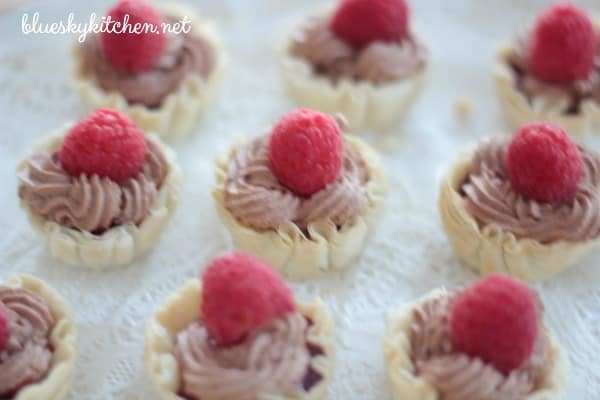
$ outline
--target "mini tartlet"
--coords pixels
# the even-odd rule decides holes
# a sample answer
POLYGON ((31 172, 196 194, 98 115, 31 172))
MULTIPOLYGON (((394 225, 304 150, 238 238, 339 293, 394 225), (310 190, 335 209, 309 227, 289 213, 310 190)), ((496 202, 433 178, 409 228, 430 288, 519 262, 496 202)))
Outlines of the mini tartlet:
POLYGON ((346 268, 359 256, 383 209, 387 187, 387 181, 378 156, 368 145, 356 138, 342 135, 342 129, 346 124, 342 117, 335 119, 328 115, 305 109, 299 109, 283 117, 270 133, 233 146, 232 150, 217 160, 216 184, 213 193, 219 215, 232 237, 235 246, 264 260, 287 276, 294 278, 311 278, 326 270, 346 268), (311 188, 302 187, 306 182, 312 182, 311 188))
POLYGON ((336 11, 321 12, 296 27, 285 39, 279 50, 279 64, 289 93, 299 105, 330 113, 343 113, 348 119, 353 130, 358 132, 366 130, 386 130, 401 120, 425 84, 428 60, 427 48, 411 31, 409 25, 409 11, 405 0, 381 1, 359 0, 342 0, 336 11), (368 19, 363 15, 371 15, 368 19))
POLYGON ((442 181, 439 199, 439 210, 446 233, 460 259, 470 267, 482 273, 499 272, 509 274, 526 281, 542 280, 571 267, 600 242, 600 155, 582 145, 576 145, 560 127, 543 123, 534 123, 523 127, 512 139, 508 136, 495 136, 467 150, 442 181))
POLYGON ((280 277, 267 265, 244 253, 232 253, 215 259, 202 274, 202 283, 198 280, 189 281, 159 309, 147 324, 146 333, 145 358, 154 385, 162 399, 178 400, 182 399, 195 400, 261 399, 286 400, 322 400, 326 398, 334 367, 335 351, 333 341, 333 325, 321 301, 317 300, 311 303, 295 302, 291 291, 280 277))
POLYGON ((131 22, 150 23, 162 30, 161 22, 178 23, 187 18, 191 32, 138 35, 132 34, 113 34, 112 47, 124 46, 124 50, 117 48, 111 52, 124 59, 116 66, 105 50, 102 34, 88 36, 83 43, 77 43, 73 51, 75 63, 73 77, 77 88, 89 108, 109 107, 121 110, 145 130, 155 133, 168 140, 183 136, 191 132, 203 111, 216 97, 225 66, 225 58, 221 44, 212 24, 201 20, 189 9, 173 5, 160 5, 157 10, 137 0, 123 0, 108 12, 115 21, 122 21, 124 14, 130 14, 131 22), (134 57, 151 60, 140 65, 134 57), (155 44, 162 35, 164 44, 155 44))
POLYGON ((154 134, 145 135, 129 118, 115 110, 101 108, 76 124, 67 126, 42 141, 19 163, 18 170, 20 203, 33 229, 48 246, 53 256, 71 265, 97 269, 125 266, 155 246, 178 204, 182 177, 180 169, 175 160, 175 153, 154 134), (69 141, 68 152, 69 169, 64 164, 65 140, 69 141), (133 165, 131 160, 135 152, 138 165, 133 165))
POLYGON ((522 400, 560 400, 565 389, 569 369, 567 356, 554 336, 543 323, 543 306, 533 290, 510 278, 492 275, 461 291, 450 293, 442 289, 434 290, 416 302, 406 306, 391 318, 388 331, 384 338, 383 344, 389 383, 395 400, 433 400, 437 399, 468 400, 488 400, 499 399, 522 400))
POLYGON ((77 350, 77 335, 73 322, 71 312, 65 301, 57 292, 42 281, 26 275, 18 275, 10 278, 6 284, 0 283, 0 342, 4 342, 0 349, 0 397, 16 400, 61 400, 66 398, 71 389, 77 350))
POLYGON ((564 127, 570 134, 577 135, 587 133, 600 128, 600 39, 600 20, 591 21, 583 11, 570 4, 559 4, 544 11, 539 17, 535 25, 527 34, 518 36, 512 44, 502 45, 497 54, 496 62, 493 72, 496 88, 505 117, 514 128, 526 123, 540 120, 555 123, 564 127))

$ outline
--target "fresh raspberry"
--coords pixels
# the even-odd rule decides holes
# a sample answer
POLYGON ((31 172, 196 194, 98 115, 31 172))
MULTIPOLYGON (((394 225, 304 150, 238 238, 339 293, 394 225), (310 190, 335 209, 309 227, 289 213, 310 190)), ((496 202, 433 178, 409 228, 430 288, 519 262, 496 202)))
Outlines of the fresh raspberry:
POLYGON ((276 318, 295 311, 295 305, 292 292, 283 280, 273 269, 263 262, 243 252, 234 252, 216 259, 207 267, 202 276, 202 302, 201 311, 204 323, 211 337, 216 340, 219 345, 226 346, 234 345, 262 326, 276 318))
POLYGON ((284 116, 274 128, 268 145, 269 149, 269 166, 279 182, 301 196, 309 196, 337 179, 341 171, 344 150, 342 134, 338 123, 330 115, 306 109, 299 109, 284 116))
POLYGON ((3 352, 7 345, 10 337, 10 323, 8 315, 8 311, 4 305, 0 301, 0 354, 3 352))
POLYGON ((535 296, 527 286, 512 278, 500 275, 490 275, 459 293, 451 307, 449 320, 451 341, 454 350, 482 360, 505 374, 520 367, 531 357, 538 337, 539 323, 538 310, 535 296))
POLYGON ((405 0, 343 0, 334 13, 330 22, 330 28, 337 36, 356 48, 361 48, 375 41, 394 42, 399 42, 408 35, 409 8, 405 0))
POLYGON ((564 84, 588 77, 593 70, 598 47, 598 34, 591 20, 585 12, 571 3, 561 3, 546 9, 538 18, 529 39, 528 65, 533 75, 544 81, 559 84, 564 84))
POLYGON ((167 44, 167 38, 162 29, 163 18, 152 6, 140 0, 122 0, 114 7, 108 11, 107 17, 111 18, 113 22, 109 26, 117 32, 106 31, 102 32, 101 37, 102 48, 106 58, 114 67, 122 71, 134 73, 146 70, 153 66, 160 57, 167 44))
POLYGON ((555 125, 544 123, 533 123, 524 126, 514 135, 508 148, 506 158, 506 164, 508 175, 514 189, 524 196, 537 201, 552 204, 567 200, 574 195, 583 174, 583 163, 580 151, 577 146, 563 129, 555 125))
POLYGON ((60 151, 59 156, 62 167, 71 175, 77 177, 82 174, 90 176, 95 174, 101 177, 107 177, 118 183, 135 176, 140 172, 147 150, 147 143, 143 132, 133 121, 123 114, 115 110, 105 108, 97 110, 74 126, 67 134, 64 139, 60 151))

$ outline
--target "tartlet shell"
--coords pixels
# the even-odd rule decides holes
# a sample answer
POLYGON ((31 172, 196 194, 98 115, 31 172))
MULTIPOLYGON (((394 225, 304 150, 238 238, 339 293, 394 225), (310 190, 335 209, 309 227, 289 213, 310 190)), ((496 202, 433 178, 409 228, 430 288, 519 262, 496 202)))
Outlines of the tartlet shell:
POLYGON ((46 377, 38 383, 29 385, 19 391, 13 400, 61 400, 67 398, 71 389, 77 355, 77 334, 70 308, 62 297, 52 288, 43 281, 28 275, 17 275, 9 278, 6 286, 25 289, 37 295, 45 301, 56 321, 50 336, 50 342, 53 348, 53 352, 50 369, 46 377))
MULTIPOLYGON (((408 78, 378 85, 366 81, 358 82, 348 79, 343 79, 335 84, 325 76, 319 76, 314 73, 312 65, 306 60, 292 55, 291 50, 294 32, 299 28, 297 26, 289 32, 280 45, 278 51, 278 59, 282 76, 290 96, 300 105, 306 107, 333 114, 338 113, 344 114, 349 121, 352 131, 356 133, 369 130, 378 131, 385 131, 401 121, 416 99, 427 81, 428 71, 428 64, 419 72, 408 78)), ((325 15, 329 13, 322 11, 314 15, 325 15)))
POLYGON ((192 132, 201 115, 217 96, 226 65, 226 60, 221 41, 212 23, 206 22, 199 19, 194 12, 184 7, 164 4, 158 7, 162 12, 174 15, 190 17, 194 31, 198 32, 210 42, 216 55, 216 63, 214 69, 206 80, 196 75, 191 75, 183 81, 179 88, 164 99, 160 107, 151 109, 143 105, 130 105, 122 94, 116 91, 107 92, 99 86, 94 76, 85 70, 80 42, 76 44, 73 50, 74 66, 71 74, 76 87, 88 108, 92 110, 102 107, 108 107, 120 110, 126 114, 132 119, 145 131, 154 132, 168 141, 183 137, 192 132))
POLYGON ((481 274, 498 273, 509 274, 523 281, 532 282, 544 280, 573 266, 593 248, 600 244, 600 238, 578 242, 571 242, 562 240, 544 244, 532 239, 525 238, 517 239, 514 234, 506 231, 494 224, 480 225, 466 208, 466 203, 459 191, 471 169, 476 145, 472 145, 464 152, 442 180, 438 203, 440 215, 446 234, 459 258, 468 266, 481 274))
MULTIPOLYGON (((182 175, 180 168, 176 163, 175 152, 169 148, 154 134, 147 134, 147 139, 153 142, 163 153, 167 161, 169 170, 164 180, 149 214, 139 226, 132 223, 128 223, 111 228, 99 235, 66 227, 55 222, 46 220, 32 211, 24 201, 20 200, 20 204, 25 213, 32 228, 48 247, 54 257, 73 266, 95 269, 106 269, 128 265, 138 257, 148 252, 157 244, 167 224, 171 218, 178 204, 181 189, 182 175)), ((69 125, 43 140, 26 155, 18 165, 18 171, 22 171, 27 166, 27 161, 32 154, 41 151, 57 151, 71 125, 69 125)))
POLYGON ((307 224, 308 237, 295 223, 287 222, 276 229, 256 230, 239 222, 225 207, 225 188, 229 159, 239 144, 233 146, 231 150, 217 159, 216 166, 216 185, 213 189, 213 194, 220 219, 231 234, 235 247, 250 253, 263 260, 290 278, 313 278, 323 271, 344 269, 359 257, 367 241, 383 210, 387 191, 387 181, 383 167, 375 151, 358 138, 346 136, 346 144, 360 154, 366 165, 370 178, 367 184, 368 204, 366 210, 350 219, 339 228, 331 221, 321 221, 307 224))
MULTIPOLYGON (((557 124, 565 129, 569 133, 575 136, 583 135, 596 131, 600 131, 600 104, 592 99, 587 99, 582 102, 580 113, 568 115, 563 112, 567 107, 569 100, 558 91, 534 98, 531 103, 516 87, 514 73, 505 60, 516 51, 512 44, 507 43, 500 46, 497 52, 492 74, 500 104, 505 118, 514 130, 525 124, 538 121, 543 121, 557 124)), ((596 18, 594 24, 600 31, 600 18, 596 18)))
MULTIPOLYGON (((201 285, 199 280, 195 279, 189 281, 177 292, 169 298, 147 323, 146 329, 145 359, 154 387, 158 392, 161 400, 185 400, 177 394, 180 389, 180 375, 178 363, 173 353, 173 349, 176 335, 195 321, 199 320, 201 316, 201 285)), ((324 378, 308 392, 300 397, 269 395, 268 400, 324 400, 327 396, 329 385, 333 376, 335 360, 335 350, 333 332, 333 324, 323 304, 319 299, 309 303, 297 302, 297 310, 313 322, 308 331, 308 337, 310 342, 324 349, 324 354, 313 358, 311 362, 312 367, 324 378)))
MULTIPOLYGON (((424 296, 413 304, 409 304, 400 309, 395 316, 390 319, 388 330, 383 339, 383 348, 387 371, 388 381, 391 387, 393 400, 438 400, 439 396, 435 388, 423 379, 414 374, 415 368, 411 358, 410 327, 414 318, 413 308, 430 299, 446 294, 444 289, 435 289, 424 296)), ((546 367, 540 388, 522 400, 560 400, 566 386, 569 366, 567 356, 555 337, 549 330, 544 328, 549 337, 550 349, 549 353, 550 363, 546 367)))

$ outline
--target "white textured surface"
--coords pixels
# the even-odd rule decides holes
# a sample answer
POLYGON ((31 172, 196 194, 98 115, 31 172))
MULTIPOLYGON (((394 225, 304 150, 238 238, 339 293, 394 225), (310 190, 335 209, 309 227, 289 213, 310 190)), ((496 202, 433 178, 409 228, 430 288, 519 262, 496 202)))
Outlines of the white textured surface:
MULTIPOLYGON (((180 207, 155 252, 126 269, 104 272, 73 269, 51 259, 32 233, 18 207, 14 170, 19 157, 40 137, 84 112, 68 81, 71 37, 27 36, 20 34, 21 12, 39 10, 44 20, 64 19, 69 11, 77 12, 77 21, 84 21, 91 11, 104 12, 110 1, 39 1, 0 17, 0 164, 0 179, 6 187, 0 194, 0 256, 2 277, 17 272, 30 272, 50 282, 72 303, 81 339, 79 364, 72 398, 79 400, 106 399, 155 399, 142 360, 144 322, 161 302, 188 278, 194 276, 211 256, 228 248, 227 237, 216 217, 209 191, 213 178, 213 160, 218 151, 224 151, 238 134, 259 132, 292 106, 285 94, 277 70, 273 50, 278 39, 292 23, 319 4, 311 0, 248 0, 198 1, 195 5, 218 20, 231 60, 222 94, 192 138, 175 144, 184 173, 184 188, 180 207)), ((383 221, 359 264, 343 275, 331 275, 318 282, 293 285, 301 296, 322 295, 335 320, 339 353, 338 368, 330 398, 334 400, 389 399, 380 344, 385 319, 396 306, 443 284, 453 288, 475 278, 457 263, 442 232, 435 204, 440 176, 463 145, 483 135, 504 129, 493 93, 490 72, 495 45, 524 24, 545 1, 498 0, 476 1, 413 0, 417 26, 432 49, 431 80, 403 128, 381 142, 392 189, 383 221), (455 117, 454 101, 463 96, 473 101, 473 115, 463 123, 455 117)), ((547 321, 569 352, 572 364, 567 400, 592 400, 600 398, 600 253, 595 253, 577 268, 539 286, 547 307, 547 321)), ((587 0, 584 4, 598 7, 597 0, 587 0)), ((600 150, 599 141, 592 142, 600 150)))

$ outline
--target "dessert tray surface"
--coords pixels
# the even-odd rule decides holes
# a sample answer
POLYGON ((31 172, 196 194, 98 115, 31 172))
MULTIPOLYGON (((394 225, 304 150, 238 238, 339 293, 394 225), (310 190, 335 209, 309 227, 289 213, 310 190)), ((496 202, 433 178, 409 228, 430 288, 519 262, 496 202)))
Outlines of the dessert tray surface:
MULTIPOLYGON (((17 273, 30 273, 47 281, 71 303, 81 341, 72 398, 80 400, 113 399, 139 400, 156 398, 143 362, 144 325, 160 304, 198 271, 213 256, 230 248, 227 232, 219 222, 210 190, 214 180, 214 159, 239 136, 257 134, 293 106, 285 92, 276 61, 275 50, 292 25, 324 4, 311 0, 259 0, 187 1, 203 15, 215 19, 230 60, 219 99, 207 112, 194 135, 173 144, 184 174, 181 202, 160 243, 152 253, 128 267, 103 272, 71 268, 51 258, 46 248, 35 238, 18 203, 15 167, 24 153, 42 137, 86 113, 69 80, 71 64, 70 50, 77 36, 23 35, 20 28, 23 13, 40 12, 41 21, 64 21, 72 11, 77 21, 86 22, 93 11, 101 15, 113 2, 105 0, 82 2, 55 0, 51 2, 31 1, 0 17, 0 117, 3 123, 0 139, 0 178, 5 188, 0 194, 0 250, 3 279, 17 273)), ((490 0, 483 2, 472 0, 425 0, 412 2, 415 27, 431 50, 431 67, 426 88, 402 126, 391 134, 367 137, 381 151, 389 179, 389 194, 384 215, 360 261, 344 273, 332 273, 319 280, 291 283, 299 298, 322 297, 334 320, 339 359, 329 398, 333 400, 389 399, 381 343, 387 319, 400 306, 442 285, 454 289, 474 280, 474 274, 459 264, 442 230, 436 204, 440 179, 465 146, 483 136, 505 130, 493 88, 491 70, 497 45, 523 26, 549 1, 490 0), (467 99, 473 107, 465 119, 460 118, 456 105, 467 99)), ((600 252, 595 251, 574 269, 538 285, 546 307, 546 321, 570 355, 571 369, 566 399, 591 400, 600 397, 600 252)), ((600 12, 597 0, 578 1, 592 12, 600 12)), ((600 151, 600 139, 584 139, 593 148, 600 151)))

